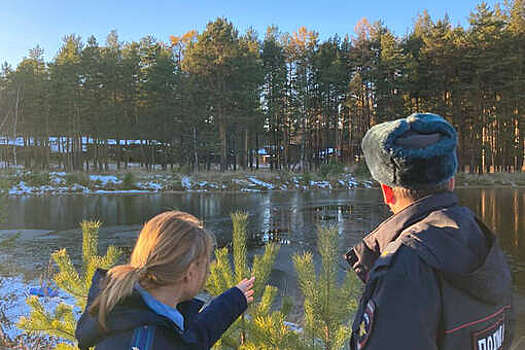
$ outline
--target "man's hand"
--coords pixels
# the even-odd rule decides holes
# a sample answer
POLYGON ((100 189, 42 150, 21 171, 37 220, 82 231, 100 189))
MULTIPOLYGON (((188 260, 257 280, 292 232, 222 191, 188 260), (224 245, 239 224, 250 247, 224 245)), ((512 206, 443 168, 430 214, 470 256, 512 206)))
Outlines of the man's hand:
POLYGON ((244 294, 244 295, 247 301, 247 303, 251 303, 253 300, 253 296, 254 292, 253 287, 255 277, 251 277, 250 279, 244 279, 235 286, 244 294))

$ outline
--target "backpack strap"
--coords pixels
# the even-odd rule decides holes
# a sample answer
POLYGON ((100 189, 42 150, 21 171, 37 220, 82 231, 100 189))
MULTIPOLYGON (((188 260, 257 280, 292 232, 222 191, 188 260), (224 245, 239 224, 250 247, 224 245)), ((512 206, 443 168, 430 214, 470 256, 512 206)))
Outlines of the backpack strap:
POLYGON ((154 338, 155 330, 155 326, 150 326, 146 325, 146 326, 135 328, 130 346, 130 350, 152 350, 152 346, 154 338))
POLYGON ((474 215, 475 220, 479 227, 481 231, 487 239, 490 244, 496 237, 494 233, 479 217, 475 216, 474 215))

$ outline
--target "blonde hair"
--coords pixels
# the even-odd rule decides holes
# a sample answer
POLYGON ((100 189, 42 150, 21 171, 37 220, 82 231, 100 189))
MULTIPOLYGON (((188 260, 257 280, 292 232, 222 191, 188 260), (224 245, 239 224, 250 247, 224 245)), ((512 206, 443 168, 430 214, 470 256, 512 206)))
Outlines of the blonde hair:
POLYGON ((157 215, 146 223, 141 231, 130 258, 130 263, 123 265, 118 265, 110 269, 102 285, 102 290, 89 308, 89 312, 93 315, 97 314, 97 320, 103 329, 107 330, 106 319, 111 310, 121 301, 133 292, 134 285, 138 283, 146 289, 153 289, 157 286, 172 285, 180 281, 192 263, 201 264, 204 257, 207 270, 213 245, 213 236, 203 228, 199 220, 190 214, 178 211, 169 211, 157 215))

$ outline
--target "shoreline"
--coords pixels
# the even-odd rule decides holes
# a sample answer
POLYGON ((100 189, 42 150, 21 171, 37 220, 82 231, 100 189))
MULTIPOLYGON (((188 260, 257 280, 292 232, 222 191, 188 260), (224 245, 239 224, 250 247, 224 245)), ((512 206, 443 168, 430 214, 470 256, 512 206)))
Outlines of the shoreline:
MULTIPOLYGON (((323 191, 330 192, 336 192, 373 189, 379 189, 378 185, 369 187, 357 187, 349 189, 334 189, 330 190, 314 188, 316 189, 302 190, 295 189, 285 190, 253 191, 249 192, 243 191, 201 191, 197 190, 179 191, 149 191, 145 190, 129 191, 115 191, 93 192, 81 193, 83 192, 64 192, 60 193, 56 192, 40 193, 9 194, 8 198, 29 197, 54 196, 73 196, 77 195, 90 196, 106 196, 129 195, 171 194, 240 194, 255 193, 259 194, 272 193, 293 193, 310 191, 315 192, 323 191)), ((519 185, 515 186, 509 185, 463 185, 454 187, 457 189, 484 189, 488 188, 495 189, 525 189, 525 185, 519 185)))
MULTIPOLYGON (((312 173, 271 172, 263 170, 218 173, 214 172, 190 174, 182 174, 168 171, 148 172, 139 171, 125 172, 108 172, 96 174, 90 174, 74 172, 69 173, 56 171, 48 172, 40 172, 17 169, 9 171, 0 171, 0 192, 12 197, 24 196, 65 195, 75 194, 92 195, 174 193, 254 193, 277 192, 334 191, 345 191, 363 188, 379 188, 378 184, 368 176, 355 176, 349 172, 331 175, 312 173)), ((502 173, 479 175, 458 173, 456 177, 456 188, 525 188, 525 173, 502 173)))
POLYGON ((295 191, 328 190, 338 189, 347 190, 359 187, 369 188, 373 186, 373 181, 366 179, 358 179, 350 174, 341 174, 337 176, 327 176, 323 177, 307 173, 303 174, 251 173, 244 172, 234 173, 210 173, 190 175, 166 172, 162 173, 152 173, 130 172, 123 174, 96 174, 53 172, 35 172, 19 170, 13 172, 0 174, 0 186, 8 196, 41 195, 83 194, 126 194, 163 193, 258 193, 274 191, 295 191))

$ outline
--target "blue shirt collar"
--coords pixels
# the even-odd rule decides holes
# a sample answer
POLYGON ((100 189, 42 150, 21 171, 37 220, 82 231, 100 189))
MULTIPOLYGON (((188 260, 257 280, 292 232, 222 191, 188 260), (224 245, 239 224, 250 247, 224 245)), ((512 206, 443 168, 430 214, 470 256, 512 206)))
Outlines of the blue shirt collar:
POLYGON ((184 318, 182 314, 178 310, 167 305, 161 302, 156 299, 148 292, 141 286, 137 283, 133 289, 137 290, 142 297, 147 306, 153 311, 159 315, 166 317, 172 321, 182 330, 184 330, 184 318))

